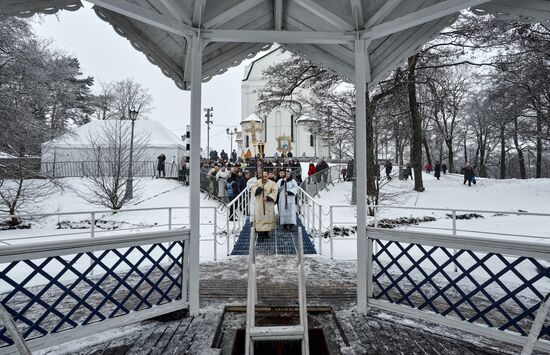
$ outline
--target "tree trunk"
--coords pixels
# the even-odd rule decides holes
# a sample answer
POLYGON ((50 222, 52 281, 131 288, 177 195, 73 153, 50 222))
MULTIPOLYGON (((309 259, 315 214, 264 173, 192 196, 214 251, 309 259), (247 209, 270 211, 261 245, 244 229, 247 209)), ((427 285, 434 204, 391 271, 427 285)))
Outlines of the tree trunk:
POLYGON ((424 146, 424 148, 426 155, 427 162, 432 166, 433 166, 431 156, 429 146, 425 135, 424 133, 422 140, 422 142, 424 146))
POLYGON ((537 117, 537 128, 536 151, 536 172, 535 177, 537 178, 541 178, 542 174, 542 125, 543 121, 542 114, 538 112, 537 117))
POLYGON ((378 168, 375 162, 374 137, 373 121, 374 105, 370 101, 368 90, 367 89, 366 98, 366 129, 367 151, 367 196, 374 196, 377 194, 375 180, 378 174, 378 168))
POLYGON ((455 172, 454 159, 453 144, 452 140, 446 140, 446 143, 448 151, 448 155, 449 167, 448 165, 449 172, 453 173, 455 172))
MULTIPOLYGON (((464 137, 463 142, 464 157, 464 161, 467 162, 468 162, 468 158, 467 145, 466 137, 464 137)), ((473 162, 471 163, 474 164, 475 167, 475 163, 473 162)))
POLYGON ((425 190, 423 186, 422 173, 422 120, 418 109, 416 83, 416 67, 419 54, 416 54, 408 58, 408 84, 407 82, 409 104, 411 125, 411 142, 410 146, 411 156, 411 166, 414 170, 415 191, 421 192, 425 190))
POLYGON ((517 117, 514 121, 514 136, 513 134, 514 145, 516 149, 518 157, 518 162, 519 166, 520 176, 521 179, 527 179, 523 151, 522 147, 520 146, 518 134, 518 122, 517 117))
POLYGON ((505 179, 506 177, 505 172, 506 174, 506 143, 505 130, 505 126, 501 124, 500 131, 500 142, 501 146, 500 159, 500 179, 505 179))

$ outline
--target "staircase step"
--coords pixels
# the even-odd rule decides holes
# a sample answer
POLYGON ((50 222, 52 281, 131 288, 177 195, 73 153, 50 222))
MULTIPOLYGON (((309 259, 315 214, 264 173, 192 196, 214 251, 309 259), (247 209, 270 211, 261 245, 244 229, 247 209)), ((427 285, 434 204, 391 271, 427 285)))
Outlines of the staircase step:
MULTIPOLYGON (((297 238, 298 234, 298 228, 302 229, 304 252, 304 254, 316 254, 315 248, 301 220, 297 217, 297 225, 295 226, 293 231, 286 230, 280 225, 277 226, 276 230, 270 233, 270 237, 262 241, 258 240, 256 247, 256 253, 259 255, 273 255, 277 254, 288 255, 295 255, 298 242, 297 238)), ((251 224, 248 217, 243 227, 231 253, 231 255, 248 255, 249 241, 251 230, 251 224)))
POLYGON ((285 340, 298 340, 303 339, 304 335, 304 327, 300 325, 294 326, 276 326, 254 327, 250 328, 250 336, 253 341, 285 340))

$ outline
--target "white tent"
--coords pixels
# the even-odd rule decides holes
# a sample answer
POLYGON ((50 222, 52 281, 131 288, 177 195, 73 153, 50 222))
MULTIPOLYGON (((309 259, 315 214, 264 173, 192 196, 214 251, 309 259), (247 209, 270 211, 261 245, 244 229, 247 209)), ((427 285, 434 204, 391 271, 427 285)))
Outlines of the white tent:
MULTIPOLYGON (((42 167, 49 166, 54 163, 58 165, 64 163, 78 164, 90 160, 92 146, 91 140, 102 135, 105 130, 112 121, 93 121, 80 127, 53 140, 43 143, 41 151, 42 167)), ((159 122, 154 120, 137 120, 135 123, 135 137, 146 137, 147 142, 144 151, 139 159, 140 161, 151 162, 155 162, 157 158, 161 153, 165 154, 167 164, 175 163, 177 165, 186 154, 184 142, 159 122)))

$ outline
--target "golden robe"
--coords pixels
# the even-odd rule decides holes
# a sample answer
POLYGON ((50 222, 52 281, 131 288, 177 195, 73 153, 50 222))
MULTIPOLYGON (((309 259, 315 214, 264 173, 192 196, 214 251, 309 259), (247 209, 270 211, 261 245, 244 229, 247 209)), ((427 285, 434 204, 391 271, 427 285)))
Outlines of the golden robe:
POLYGON ((253 221, 255 231, 260 232, 268 232, 274 230, 276 227, 276 221, 274 207, 277 196, 277 190, 275 182, 268 180, 264 185, 261 179, 252 186, 252 198, 255 199, 255 207, 253 221), (255 192, 258 187, 262 187, 263 189, 262 193, 255 197, 255 192), (264 201, 268 196, 271 200, 264 201))

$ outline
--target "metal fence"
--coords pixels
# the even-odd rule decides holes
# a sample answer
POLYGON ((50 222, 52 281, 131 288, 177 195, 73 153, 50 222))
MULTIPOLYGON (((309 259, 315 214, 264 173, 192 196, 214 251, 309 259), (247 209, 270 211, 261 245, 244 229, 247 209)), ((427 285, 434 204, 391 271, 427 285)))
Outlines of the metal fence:
MULTIPOLYGON (((103 175, 108 176, 112 176, 116 170, 120 168, 120 164, 107 161, 67 161, 63 162, 41 162, 40 167, 41 175, 52 178, 79 177, 94 176, 103 175)), ((150 177, 159 176, 158 169, 158 161, 137 161, 133 163, 132 172, 134 177, 150 177)), ((182 167, 176 163, 171 163, 165 162, 165 177, 172 178, 182 177, 183 171, 182 167)), ((123 177, 127 175, 128 166, 124 163, 124 170, 121 174, 123 177)))
MULTIPOLYGON (((135 322, 187 308, 188 252, 189 230, 170 231, 122 235, 98 238, 82 238, 64 242, 54 241, 4 247, 0 248, 0 272, 1 302, 9 313, 30 348, 42 348, 135 322)), ((0 348, 7 347, 14 343, 4 326, 0 330, 0 348)))
MULTIPOLYGON (((443 234, 369 228, 367 232, 368 242, 367 253, 369 262, 367 280, 368 303, 373 306, 433 321, 437 321, 450 326, 517 344, 523 345, 544 298, 549 291, 550 269, 538 261, 550 257, 550 244, 542 242, 528 242, 513 240, 495 240, 491 238, 458 236, 443 234), (378 245, 378 252, 373 246, 378 245), (452 271, 456 267, 458 272, 452 271)), ((537 337, 547 341, 537 343, 536 347, 541 350, 550 351, 550 322, 546 322, 537 337)))
POLYGON ((334 182, 343 180, 342 169, 346 168, 346 164, 339 164, 328 167, 329 168, 316 173, 304 179, 300 187, 310 195, 314 197, 319 196, 319 192, 324 190, 328 190, 330 186, 334 186, 334 182))

